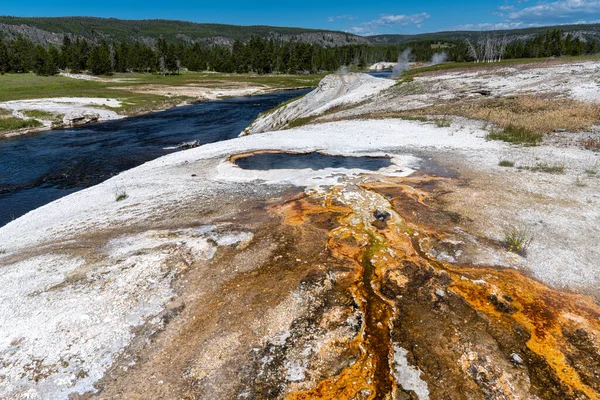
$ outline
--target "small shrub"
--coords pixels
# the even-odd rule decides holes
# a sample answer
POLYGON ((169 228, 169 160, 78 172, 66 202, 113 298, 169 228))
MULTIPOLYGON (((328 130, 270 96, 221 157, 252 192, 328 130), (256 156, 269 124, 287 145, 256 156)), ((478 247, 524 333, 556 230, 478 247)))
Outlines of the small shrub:
POLYGON ((527 228, 522 226, 518 227, 512 227, 504 231, 504 247, 509 251, 524 256, 526 253, 526 251, 532 240, 531 234, 527 228))
POLYGON ((451 122, 449 119, 445 118, 437 118, 439 119, 434 119, 434 121, 437 127, 440 128, 450 127, 451 126, 451 122))
POLYGON ((116 188, 115 189, 115 198, 116 202, 119 202, 124 200, 128 198, 129 197, 125 189, 126 188, 118 187, 116 188))
POLYGON ((499 140, 514 144, 518 144, 530 146, 534 146, 540 143, 543 139, 543 134, 539 133, 530 132, 523 128, 519 128, 512 125, 509 125, 501 131, 493 130, 485 136, 487 140, 499 140))
POLYGON ((5 249, 0 249, 0 255, 3 255, 7 253, 7 250, 5 249))
POLYGON ((599 169, 598 164, 597 162, 585 170, 585 172, 589 177, 598 175, 599 169))
POLYGON ((500 160, 499 166, 504 167, 514 167, 515 163, 511 161, 507 160, 502 160, 501 162, 500 160))
POLYGON ((563 174, 565 171, 565 167, 563 163, 551 164, 544 162, 538 162, 535 166, 527 168, 528 169, 534 172, 541 172, 553 174, 563 174))
POLYGON ((587 185, 586 183, 581 180, 579 176, 578 175, 575 182, 575 186, 580 187, 586 187, 587 185))

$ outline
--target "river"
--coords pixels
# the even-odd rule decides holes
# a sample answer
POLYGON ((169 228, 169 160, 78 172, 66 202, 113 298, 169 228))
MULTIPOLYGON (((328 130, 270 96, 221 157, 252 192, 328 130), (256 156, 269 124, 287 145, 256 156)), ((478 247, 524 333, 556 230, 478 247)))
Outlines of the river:
POLYGON ((90 124, 82 127, 49 131, 40 134, 0 141, 0 227, 32 210, 69 194, 97 184, 123 171, 177 150, 164 150, 181 143, 196 140, 203 144, 234 138, 260 114, 286 101, 304 94, 310 90, 297 90, 265 95, 200 103, 130 118, 107 122, 90 124))

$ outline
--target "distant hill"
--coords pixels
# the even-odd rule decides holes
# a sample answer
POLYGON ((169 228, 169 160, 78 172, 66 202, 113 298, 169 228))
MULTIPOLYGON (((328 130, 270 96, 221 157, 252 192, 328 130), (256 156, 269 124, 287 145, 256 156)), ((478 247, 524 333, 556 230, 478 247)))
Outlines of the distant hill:
POLYGON ((123 20, 111 18, 79 17, 58 17, 48 18, 34 17, 28 18, 0 16, 0 37, 11 39, 20 36, 25 36, 36 43, 45 44, 61 44, 64 34, 73 38, 80 37, 94 42, 104 39, 120 41, 126 39, 132 39, 148 44, 153 44, 160 36, 169 41, 189 43, 201 42, 213 44, 231 45, 234 40, 248 40, 252 35, 283 40, 318 44, 325 47, 333 47, 351 44, 370 44, 369 40, 363 37, 343 32, 297 28, 262 26, 242 26, 196 23, 183 21, 163 20, 123 20))
POLYGON ((600 40, 600 24, 552 26, 511 30, 485 31, 452 31, 407 35, 403 34, 391 35, 380 35, 365 37, 337 31, 265 26, 242 26, 198 23, 169 20, 125 20, 110 18, 80 17, 32 17, 28 18, 4 16, 0 16, 0 38, 13 39, 20 36, 25 36, 35 43, 60 45, 65 34, 73 38, 80 37, 96 43, 103 39, 119 41, 124 40, 135 40, 152 46, 160 36, 171 42, 181 42, 189 44, 198 42, 210 44, 232 45, 235 40, 247 41, 252 35, 281 40, 316 44, 325 47, 335 47, 352 44, 394 45, 423 40, 468 40, 476 41, 483 36, 506 36, 510 42, 530 39, 551 29, 560 29, 584 40, 600 40))
POLYGON ((585 41, 590 40, 600 40, 600 24, 583 24, 579 25, 566 25, 507 30, 483 31, 450 31, 409 35, 395 34, 397 35, 379 35, 367 37, 374 44, 386 45, 389 44, 404 44, 412 41, 425 40, 463 40, 468 39, 472 41, 477 41, 480 37, 495 36, 503 37, 506 36, 510 42, 521 40, 528 40, 553 29, 559 29, 566 33, 570 33, 575 36, 585 41))

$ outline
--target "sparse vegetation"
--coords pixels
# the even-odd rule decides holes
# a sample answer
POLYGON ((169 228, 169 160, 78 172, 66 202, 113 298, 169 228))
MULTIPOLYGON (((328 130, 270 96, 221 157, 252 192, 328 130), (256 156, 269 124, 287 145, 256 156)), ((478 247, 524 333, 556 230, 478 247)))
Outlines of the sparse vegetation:
POLYGON ((575 182, 575 186, 580 187, 587 187, 587 185, 578 175, 575 182))
POLYGON ((563 162, 550 163, 546 162, 538 162, 532 166, 525 166, 520 168, 525 169, 535 172, 541 172, 553 174, 563 174, 565 171, 565 166, 563 162))
POLYGON ((28 128, 33 128, 43 126, 39 121, 32 119, 22 119, 15 117, 8 117, 6 118, 0 118, 0 131, 8 131, 21 129, 28 128))
POLYGON ((412 121, 427 122, 428 120, 426 117, 422 116, 399 116, 399 118, 403 120, 412 121))
POLYGON ((598 175, 599 171, 599 167, 597 162, 596 162, 593 164, 585 170, 585 173, 590 177, 598 175))
POLYGON ((583 147, 589 150, 596 151, 600 151, 600 140, 596 138, 587 138, 589 139, 585 139, 581 140, 581 145, 582 143, 583 147))
POLYGON ((493 130, 486 135, 486 139, 491 140, 499 140, 514 144, 526 145, 531 146, 539 144, 543 138, 543 134, 531 132, 523 128, 516 127, 512 125, 508 125, 507 127, 502 130, 493 130))
POLYGON ((40 119, 53 120, 57 118, 58 116, 57 114, 40 110, 25 110, 21 112, 25 116, 36 119, 40 119))
POLYGON ((437 118, 433 120, 438 128, 450 127, 451 125, 451 121, 447 118, 437 118))
POLYGON ((514 167, 515 165, 515 163, 511 161, 507 160, 502 160, 501 162, 500 160, 499 166, 504 167, 514 167))
MULTIPOLYGON (((571 132, 587 131, 598 122, 600 113, 600 105, 581 102, 575 100, 547 98, 537 96, 519 96, 507 98, 468 100, 460 101, 447 105, 431 107, 423 110, 423 113, 433 114, 457 115, 472 119, 486 121, 485 130, 489 123, 508 131, 507 137, 514 137, 517 143, 525 139, 525 143, 539 143, 542 139, 542 135, 561 129, 571 132)), ((593 146, 593 141, 588 144, 593 146)))
POLYGON ((0 255, 3 255, 7 253, 7 250, 5 249, 0 249, 0 255))
MULTIPOLYGON (((486 63, 462 62, 452 62, 450 63, 444 63, 436 65, 412 69, 404 72, 403 77, 415 77, 423 74, 435 72, 462 69, 486 69, 490 68, 490 64, 486 63)), ((540 57, 538 58, 503 59, 502 61, 493 64, 493 66, 506 66, 530 64, 543 62, 548 63, 556 60, 552 58, 540 57)), ((561 62, 578 62, 591 60, 595 61, 599 60, 597 55, 589 55, 587 56, 566 56, 560 58, 561 62)))
POLYGON ((407 76, 404 76, 400 79, 398 81, 395 86, 399 86, 405 84, 411 83, 414 81, 414 77, 409 75, 405 75, 407 76))
POLYGON ((129 197, 127 193, 125 188, 121 187, 116 187, 115 190, 115 198, 116 202, 119 202, 124 200, 128 198, 129 197))
POLYGON ((508 251, 524 256, 532 240, 533 239, 529 229, 523 225, 516 227, 511 227, 505 230, 504 235, 504 239, 503 244, 508 251))
POLYGON ((317 118, 318 117, 312 116, 310 117, 303 117, 292 120, 288 122, 286 128, 290 129, 302 126, 308 124, 317 118))
MULTIPOLYGON (((95 97, 116 99, 122 102, 122 106, 112 110, 124 115, 135 115, 140 113, 168 108, 194 98, 183 96, 167 96, 151 93, 145 93, 137 87, 146 87, 150 85, 171 86, 178 86, 194 85, 202 87, 222 87, 229 85, 236 87, 242 87, 253 86, 276 89, 285 89, 314 86, 323 78, 323 74, 306 76, 288 75, 219 74, 211 73, 183 72, 179 75, 173 75, 163 76, 155 74, 122 74, 118 73, 104 81, 75 79, 59 76, 52 76, 44 77, 33 74, 6 74, 0 77, 0 102, 16 100, 57 97, 95 97)), ((11 111, 0 109, 0 125, 11 115, 11 111)), ((15 127, 4 128, 0 126, 2 130, 20 129, 15 127)), ((20 123, 20 119, 14 119, 13 124, 20 123)), ((41 114, 38 118, 45 119, 41 114)))

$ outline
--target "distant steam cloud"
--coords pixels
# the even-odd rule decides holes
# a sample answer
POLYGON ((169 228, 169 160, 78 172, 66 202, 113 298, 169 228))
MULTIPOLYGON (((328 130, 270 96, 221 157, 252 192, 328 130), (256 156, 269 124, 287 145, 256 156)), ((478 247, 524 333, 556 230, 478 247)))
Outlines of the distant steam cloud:
POLYGON ((432 58, 431 62, 431 66, 440 64, 446 62, 448 59, 448 55, 444 52, 440 52, 442 53, 435 53, 432 58))
POLYGON ((397 64, 393 69, 392 76, 394 78, 400 77, 403 72, 409 70, 410 68, 409 64, 411 56, 412 48, 407 48, 409 49, 404 50, 399 56, 397 64))

